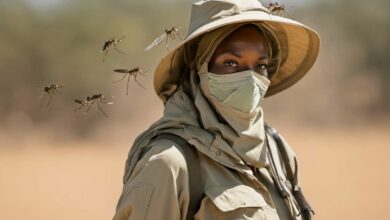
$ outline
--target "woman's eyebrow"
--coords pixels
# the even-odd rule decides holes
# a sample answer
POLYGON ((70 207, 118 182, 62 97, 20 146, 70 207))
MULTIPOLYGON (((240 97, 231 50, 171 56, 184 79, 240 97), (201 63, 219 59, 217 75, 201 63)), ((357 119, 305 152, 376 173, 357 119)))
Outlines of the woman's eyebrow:
POLYGON ((264 56, 260 56, 258 59, 258 60, 262 60, 270 58, 267 56, 269 55, 262 55, 264 56))
MULTIPOLYGON (((229 54, 235 56, 239 58, 242 58, 242 55, 240 53, 233 50, 229 50, 231 51, 226 51, 220 55, 227 54, 229 54)), ((269 58, 267 54, 259 56, 258 60, 264 60, 269 58)))
POLYGON ((229 50, 231 51, 226 51, 222 54, 230 54, 239 58, 243 57, 242 56, 241 54, 233 50, 229 50))

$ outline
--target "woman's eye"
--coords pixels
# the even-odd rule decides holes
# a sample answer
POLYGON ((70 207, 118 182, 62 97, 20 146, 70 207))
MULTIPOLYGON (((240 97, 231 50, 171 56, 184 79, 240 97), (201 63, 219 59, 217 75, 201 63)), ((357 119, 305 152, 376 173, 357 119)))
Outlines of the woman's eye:
POLYGON ((267 70, 268 69, 268 65, 264 64, 258 64, 256 67, 256 69, 260 70, 264 71, 262 70, 267 70))
POLYGON ((257 71, 259 74, 264 76, 268 78, 268 79, 270 78, 268 72, 268 65, 262 64, 258 64, 256 67, 257 71))
POLYGON ((225 66, 231 67, 235 67, 238 66, 237 62, 236 62, 232 60, 229 60, 224 62, 225 66))

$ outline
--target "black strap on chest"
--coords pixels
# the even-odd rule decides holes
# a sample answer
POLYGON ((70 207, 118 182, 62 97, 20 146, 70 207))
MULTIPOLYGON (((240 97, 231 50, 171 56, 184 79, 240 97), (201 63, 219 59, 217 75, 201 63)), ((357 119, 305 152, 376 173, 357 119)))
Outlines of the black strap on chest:
POLYGON ((297 202, 300 209, 300 215, 302 215, 302 219, 305 220, 311 220, 312 215, 314 215, 314 212, 310 205, 305 198, 301 188, 299 186, 297 182, 296 176, 294 174, 290 160, 285 146, 281 138, 276 130, 266 124, 265 127, 267 133, 272 136, 272 137, 275 141, 278 149, 281 154, 284 164, 285 170, 286 168, 287 179, 291 182, 293 191, 292 193, 294 197, 297 202))
POLYGON ((203 197, 203 183, 200 164, 199 158, 195 147, 191 146, 186 140, 179 136, 172 134, 159 134, 154 140, 164 139, 169 140, 175 143, 178 148, 180 148, 186 161, 188 171, 189 179, 189 187, 190 199, 187 213, 186 220, 190 220, 194 219, 194 216, 199 209, 201 201, 203 197))

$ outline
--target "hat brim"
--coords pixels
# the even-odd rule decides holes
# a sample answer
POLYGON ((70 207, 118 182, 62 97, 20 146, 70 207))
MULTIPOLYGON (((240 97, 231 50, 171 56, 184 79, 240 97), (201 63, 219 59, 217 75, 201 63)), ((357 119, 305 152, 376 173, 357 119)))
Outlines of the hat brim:
POLYGON ((278 71, 272 76, 270 86, 265 96, 266 97, 276 94, 288 88, 293 85, 305 75, 313 65, 318 55, 320 44, 320 39, 318 34, 310 28, 294 20, 274 15, 259 11, 247 11, 239 14, 226 17, 213 21, 195 30, 191 33, 171 51, 166 55, 162 59, 156 68, 154 76, 154 86, 156 93, 162 98, 163 94, 172 89, 179 81, 184 68, 183 50, 183 46, 198 37, 206 33, 227 25, 248 22, 264 22, 274 30, 278 38, 280 44, 282 57, 281 63, 278 71))

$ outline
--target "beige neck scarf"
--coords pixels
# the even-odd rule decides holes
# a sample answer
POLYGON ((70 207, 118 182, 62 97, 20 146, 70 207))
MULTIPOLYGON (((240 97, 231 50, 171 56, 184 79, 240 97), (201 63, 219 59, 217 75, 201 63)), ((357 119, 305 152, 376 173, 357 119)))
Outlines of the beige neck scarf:
MULTIPOLYGON (((263 167, 267 164, 266 157, 265 137, 264 124, 264 118, 262 108, 260 107, 250 114, 246 114, 231 108, 226 109, 217 101, 210 94, 208 86, 208 65, 211 58, 218 45, 230 34, 238 28, 246 24, 237 24, 221 28, 206 35, 199 41, 197 52, 193 60, 195 63, 190 65, 197 68, 192 73, 197 70, 197 73, 200 79, 197 90, 194 97, 195 104, 198 109, 205 129, 210 130, 217 128, 216 132, 220 133, 230 144, 235 153, 247 164, 259 168, 263 167), (224 115, 226 122, 221 122, 221 117, 217 117, 217 115, 224 115), (225 125, 230 123, 230 127, 225 125)), ((267 38, 271 38, 266 33, 265 28, 257 23, 253 23, 264 33, 267 38)), ((268 48, 272 48, 271 43, 268 48)), ((271 49, 271 58, 273 54, 271 49)))
MULTIPOLYGON (((199 74, 207 73, 207 69, 208 63, 217 45, 231 33, 243 24, 237 24, 224 27, 207 34, 197 43, 192 45, 188 45, 185 52, 185 60, 190 70, 183 77, 182 83, 177 90, 168 100, 165 105, 164 116, 136 139, 129 155, 126 168, 125 181, 130 175, 144 148, 148 146, 153 137, 161 133, 171 133, 182 137, 204 154, 226 166, 235 167, 239 166, 246 170, 250 170, 248 165, 259 168, 262 168, 268 165, 267 154, 267 150, 265 142, 264 117, 261 107, 252 121, 254 122, 246 129, 238 133, 227 123, 221 118, 219 114, 211 104, 201 87, 199 80, 199 74), (222 157, 216 158, 213 153, 215 147, 223 153, 222 157), (196 53, 192 50, 197 47, 196 53)), ((256 23, 255 24, 264 32, 263 26, 256 23)))

